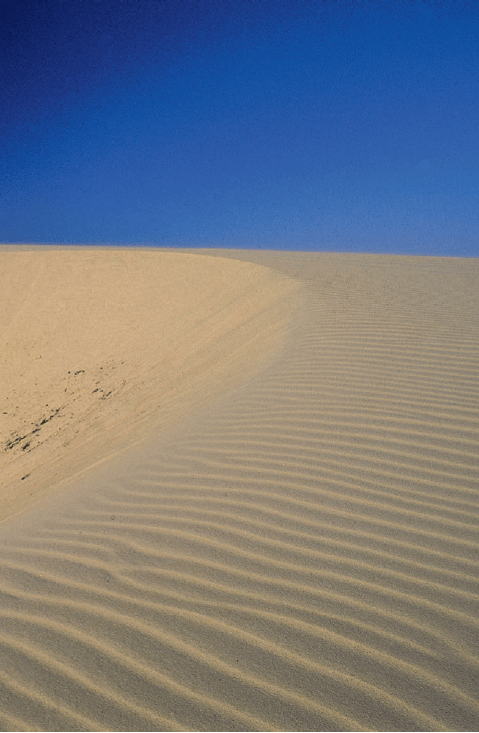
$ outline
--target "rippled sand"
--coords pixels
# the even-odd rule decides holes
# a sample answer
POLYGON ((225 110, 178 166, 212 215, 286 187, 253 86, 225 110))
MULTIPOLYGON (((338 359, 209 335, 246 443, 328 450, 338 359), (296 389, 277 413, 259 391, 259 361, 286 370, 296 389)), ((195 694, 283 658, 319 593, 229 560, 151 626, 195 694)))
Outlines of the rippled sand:
POLYGON ((1 396, 0 531, 0 728, 7 730, 475 730, 479 728, 479 447, 479 260, 343 254, 2 247, 0 254, 0 381, 1 396))

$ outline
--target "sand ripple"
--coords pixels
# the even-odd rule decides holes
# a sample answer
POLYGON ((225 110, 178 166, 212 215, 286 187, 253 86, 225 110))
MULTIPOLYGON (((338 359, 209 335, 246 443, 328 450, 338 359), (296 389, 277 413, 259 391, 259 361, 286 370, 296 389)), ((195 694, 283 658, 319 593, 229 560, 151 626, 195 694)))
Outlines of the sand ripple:
POLYGON ((0 726, 7 730, 476 730, 479 724, 479 484, 478 443, 479 391, 478 262, 324 255, 255 255, 300 282, 302 293, 291 332, 278 359, 225 395, 212 401, 167 435, 159 433, 131 452, 77 479, 70 490, 3 525, 0 534, 0 726))

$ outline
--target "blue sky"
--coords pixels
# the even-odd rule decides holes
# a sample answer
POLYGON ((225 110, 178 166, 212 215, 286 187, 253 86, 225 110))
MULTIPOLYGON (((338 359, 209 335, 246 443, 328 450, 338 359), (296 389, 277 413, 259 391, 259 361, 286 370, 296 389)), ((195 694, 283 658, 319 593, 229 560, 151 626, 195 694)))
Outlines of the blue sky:
POLYGON ((428 1, 364 2, 185 0, 9 0, 0 2, 0 241, 136 244, 405 253, 425 255, 479 256, 479 2, 428 1))

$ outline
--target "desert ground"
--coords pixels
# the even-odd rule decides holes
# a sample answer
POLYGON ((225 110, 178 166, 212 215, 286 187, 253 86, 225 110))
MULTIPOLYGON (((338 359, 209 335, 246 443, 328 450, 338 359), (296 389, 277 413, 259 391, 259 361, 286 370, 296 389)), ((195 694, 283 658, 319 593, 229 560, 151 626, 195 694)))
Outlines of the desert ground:
POLYGON ((276 730, 283 731, 479 731, 479 259, 357 254, 65 246, 2 245, 0 259, 0 729, 56 731, 276 730))

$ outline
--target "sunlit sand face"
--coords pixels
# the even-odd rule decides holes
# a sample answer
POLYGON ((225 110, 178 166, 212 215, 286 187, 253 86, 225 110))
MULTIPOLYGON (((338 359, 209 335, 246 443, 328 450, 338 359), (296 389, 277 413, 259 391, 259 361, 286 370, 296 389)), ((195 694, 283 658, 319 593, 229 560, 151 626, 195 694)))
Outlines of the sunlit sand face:
POLYGON ((152 428, 177 422, 181 415, 247 373, 251 365, 275 350, 293 309, 287 298, 296 289, 293 281, 271 270, 256 265, 195 255, 141 251, 58 250, 14 251, 8 247, 1 253, 1 337, 2 435, 3 516, 16 511, 64 479, 151 433, 152 428))

